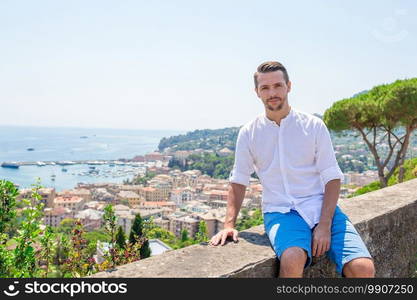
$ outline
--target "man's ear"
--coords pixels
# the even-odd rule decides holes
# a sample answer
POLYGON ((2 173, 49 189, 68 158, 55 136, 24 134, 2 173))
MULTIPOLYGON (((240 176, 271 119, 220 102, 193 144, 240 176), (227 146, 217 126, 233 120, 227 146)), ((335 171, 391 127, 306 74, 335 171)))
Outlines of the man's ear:
POLYGON ((291 90, 291 81, 288 81, 287 86, 288 91, 287 92, 288 94, 291 90))

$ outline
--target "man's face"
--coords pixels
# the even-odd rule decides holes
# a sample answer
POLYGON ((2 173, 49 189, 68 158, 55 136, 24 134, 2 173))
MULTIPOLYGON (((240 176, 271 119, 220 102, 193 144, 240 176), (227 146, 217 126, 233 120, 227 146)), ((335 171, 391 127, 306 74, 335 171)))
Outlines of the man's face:
POLYGON ((291 91, 291 82, 286 83, 284 77, 283 71, 273 71, 275 72, 262 73, 258 73, 257 79, 258 83, 258 87, 255 90, 258 96, 262 101, 267 110, 274 111, 278 111, 288 104, 287 94, 291 91))

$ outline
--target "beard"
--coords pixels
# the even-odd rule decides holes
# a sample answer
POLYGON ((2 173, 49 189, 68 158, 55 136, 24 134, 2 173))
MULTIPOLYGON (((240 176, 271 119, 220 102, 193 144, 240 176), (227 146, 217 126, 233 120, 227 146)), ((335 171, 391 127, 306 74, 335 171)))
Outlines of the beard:
MULTIPOLYGON (((268 110, 273 111, 280 111, 283 107, 287 98, 285 98, 279 105, 274 108, 274 107, 270 105, 266 102, 265 106, 268 110)), ((275 99, 280 100, 281 100, 281 98, 273 97, 275 98, 271 98, 267 100, 267 101, 275 99)))
POLYGON ((271 111, 278 111, 282 109, 283 107, 283 103, 282 103, 276 107, 275 108, 269 105, 266 105, 266 108, 271 111))

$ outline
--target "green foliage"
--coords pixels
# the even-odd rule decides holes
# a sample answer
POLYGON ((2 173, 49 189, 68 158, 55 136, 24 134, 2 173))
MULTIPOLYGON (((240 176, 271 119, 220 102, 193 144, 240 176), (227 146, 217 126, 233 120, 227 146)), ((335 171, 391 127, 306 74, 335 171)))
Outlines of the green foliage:
MULTIPOLYGON (((415 172, 417 169, 417 157, 405 161, 404 163, 404 167, 405 171, 404 181, 407 181, 412 179, 417 178, 417 172, 415 172)), ((357 191, 348 196, 348 198, 350 198, 371 192, 376 190, 381 189, 381 185, 379 181, 375 181, 358 189, 357 191)), ((397 167, 393 175, 388 182, 388 186, 391 186, 399 183, 399 177, 398 179, 399 171, 399 167, 397 167)))
MULTIPOLYGON (((110 239, 110 244, 114 247, 116 239, 115 233, 116 235, 117 218, 115 214, 113 206, 110 204, 104 208, 103 222, 104 220, 104 228, 107 234, 109 235, 110 239)), ((110 252, 112 261, 112 267, 116 267, 116 260, 115 253, 112 248, 110 252)))
POLYGON ((186 247, 190 245, 196 244, 207 241, 206 236, 206 225, 204 221, 199 223, 199 231, 196 235, 195 239, 189 237, 189 234, 187 230, 182 230, 180 239, 176 237, 173 233, 157 226, 153 223, 153 219, 145 221, 144 231, 144 235, 149 239, 159 239, 173 249, 178 249, 186 247))
POLYGON ((40 239, 41 250, 39 252, 38 256, 38 260, 44 263, 44 268, 42 272, 42 277, 47 278, 50 271, 51 266, 53 263, 55 247, 56 243, 55 236, 56 236, 53 232, 52 228, 50 226, 46 226, 46 227, 40 239))
POLYGON ((37 239, 41 232, 40 226, 41 224, 43 205, 40 201, 42 197, 38 192, 41 187, 39 182, 33 186, 30 199, 23 199, 23 201, 26 205, 22 212, 23 222, 22 220, 21 228, 15 238, 17 244, 14 250, 14 256, 13 273, 14 277, 35 277, 37 269, 35 251, 35 244, 37 239))
POLYGON ((84 233, 84 237, 89 243, 91 242, 98 241, 107 242, 111 242, 111 239, 108 233, 103 229, 99 229, 90 231, 84 233))
POLYGON ((181 150, 193 150, 198 149, 213 150, 219 150, 225 147, 234 150, 238 132, 240 128, 236 127, 230 127, 232 128, 227 128, 211 130, 212 129, 197 130, 187 133, 183 135, 172 136, 168 138, 162 138, 158 146, 159 151, 163 151, 165 148, 169 147, 176 151, 181 150))
POLYGON ((169 166, 172 168, 178 168, 182 171, 191 170, 200 170, 204 174, 208 175, 214 178, 223 179, 227 179, 233 166, 234 160, 234 155, 224 156, 220 156, 214 153, 204 153, 202 154, 195 154, 188 156, 188 157, 184 165, 178 160, 171 160, 169 166))
POLYGON ((59 226, 57 227, 57 231, 61 233, 70 234, 75 227, 76 220, 71 218, 66 218, 61 221, 59 226))
POLYGON ((241 216, 237 221, 235 226, 236 230, 241 231, 252 227, 255 226, 263 224, 263 217, 262 213, 260 209, 256 209, 252 211, 252 215, 249 215, 249 213, 248 209, 242 207, 241 212, 241 216))
POLYGON ((96 264, 94 259, 89 256, 89 252, 87 240, 84 237, 84 229, 82 223, 76 220, 75 226, 71 233, 71 239, 70 246, 68 250, 67 258, 64 262, 62 268, 63 276, 68 278, 69 277, 74 277, 78 278, 81 277, 88 276, 96 272, 96 264))
MULTIPOLYGON (((37 254, 35 248, 38 238, 45 242, 45 233, 42 233, 40 228, 41 222, 43 205, 40 201, 41 197, 38 192, 41 187, 38 179, 38 184, 33 185, 32 191, 29 199, 23 199, 22 201, 26 206, 22 212, 22 221, 14 239, 15 247, 13 251, 7 249, 9 236, 5 233, 0 231, 0 277, 12 277, 16 278, 29 277, 33 277, 39 275, 39 266, 37 263, 37 254)), ((2 181, 0 185, 0 189, 2 212, 1 221, 13 222, 16 216, 15 207, 17 192, 12 183, 8 182, 2 181)), ((2 230, 7 229, 8 224, 2 224, 2 230)))
MULTIPOLYGON (((331 130, 339 131, 353 129, 359 132, 366 143, 375 159, 376 165, 381 175, 380 180, 381 186, 386 187, 394 170, 404 162, 400 157, 405 157, 407 150, 409 139, 413 130, 417 129, 417 78, 412 79, 398 80, 392 83, 376 86, 370 90, 356 95, 352 97, 335 102, 324 114, 324 121, 331 130), (390 148, 387 156, 383 158, 377 145, 386 139, 390 148), (396 135, 395 130, 401 127, 404 129, 404 136, 399 138, 396 135), (391 168, 388 173, 384 173, 384 169, 388 164, 391 168), (381 132, 384 137, 379 141, 375 140, 381 132)), ((399 181, 403 181, 402 174, 400 174, 399 181)))
POLYGON ((8 228, 11 221, 15 218, 16 214, 15 210, 16 202, 16 198, 18 194, 18 190, 11 181, 0 180, 0 234, 6 232, 8 228))
POLYGON ((143 259, 147 258, 151 256, 151 251, 149 243, 149 240, 145 238, 143 241, 143 242, 140 249, 140 258, 143 259))
POLYGON ((139 213, 135 217, 133 225, 132 225, 129 237, 129 242, 133 244, 136 243, 137 238, 141 238, 143 235, 143 221, 139 213))
POLYGON ((140 176, 133 179, 132 184, 139 185, 141 184, 145 186, 148 184, 148 180, 149 181, 157 175, 156 172, 148 171, 147 171, 145 175, 146 176, 140 176))
MULTIPOLYGON (((404 176, 404 180, 402 181, 407 181, 411 179, 417 178, 417 157, 413 158, 405 161, 403 166, 405 171, 404 176)), ((396 184, 400 182, 399 177, 399 168, 400 167, 396 168, 393 174, 393 175, 388 182, 388 186, 390 186, 396 184)))
POLYGON ((149 239, 158 239, 160 240, 172 248, 175 249, 179 248, 177 244, 178 242, 177 238, 176 237, 173 233, 155 225, 153 222, 153 218, 151 216, 151 218, 145 221, 144 224, 143 234, 149 239))
POLYGON ((151 254, 151 250, 149 244, 149 242, 146 236, 144 236, 143 232, 144 222, 141 217, 139 213, 135 217, 134 222, 131 228, 131 231, 129 237, 129 243, 133 245, 137 243, 141 245, 140 250, 140 258, 143 259, 149 257, 151 254))
MULTIPOLYGON (((29 199, 22 199, 23 208, 16 236, 11 240, 7 233, 0 232, 0 277, 10 277, 14 278, 31 277, 83 277, 88 276, 98 271, 103 271, 118 265, 128 263, 150 255, 149 241, 145 238, 139 238, 135 244, 128 243, 124 249, 111 248, 104 263, 98 265, 92 257, 96 251, 97 240, 109 241, 114 246, 116 219, 112 205, 106 206, 103 218, 105 222, 104 229, 89 232, 85 232, 81 221, 65 220, 57 229, 47 226, 41 231, 41 220, 43 216, 43 206, 39 192, 41 187, 38 182, 33 188, 29 199)), ((3 223, 2 230, 7 230, 8 224, 15 221, 17 215, 15 203, 17 194, 13 184, 2 182, 0 189, 3 213, 1 219, 3 223)))
POLYGON ((206 242, 208 241, 207 230, 207 226, 206 222, 202 220, 202 221, 199 222, 198 232, 196 233, 195 240, 198 243, 206 242))
POLYGON ((185 229, 184 228, 181 232, 181 242, 185 243, 186 242, 189 240, 188 231, 185 229))
POLYGON ((378 181, 374 181, 376 182, 373 182, 360 188, 356 191, 347 197, 349 198, 361 195, 367 193, 377 190, 381 188, 381 183, 378 181))
POLYGON ((116 235, 116 243, 120 249, 125 249, 126 245, 126 237, 123 228, 120 226, 119 225, 118 231, 116 235))

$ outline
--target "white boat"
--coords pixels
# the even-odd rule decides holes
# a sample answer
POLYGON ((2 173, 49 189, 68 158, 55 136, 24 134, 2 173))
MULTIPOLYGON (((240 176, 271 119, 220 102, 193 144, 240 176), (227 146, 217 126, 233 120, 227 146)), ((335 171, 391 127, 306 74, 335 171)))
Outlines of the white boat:
POLYGON ((45 166, 46 164, 46 163, 39 161, 37 161, 37 165, 40 166, 45 166))

